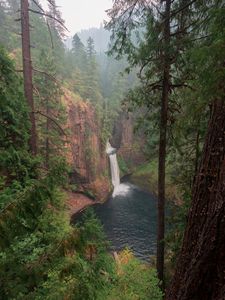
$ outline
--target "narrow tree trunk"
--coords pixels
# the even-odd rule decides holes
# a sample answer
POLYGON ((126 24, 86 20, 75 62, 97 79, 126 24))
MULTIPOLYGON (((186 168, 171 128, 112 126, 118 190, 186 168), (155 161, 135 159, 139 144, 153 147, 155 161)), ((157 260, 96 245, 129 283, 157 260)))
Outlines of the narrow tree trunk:
POLYGON ((36 129, 34 109, 33 91, 32 78, 32 66, 30 48, 30 39, 29 16, 29 5, 28 0, 21 0, 21 18, 22 40, 22 46, 23 64, 24 86, 24 91, 30 112, 29 114, 30 116, 31 129, 30 134, 30 140, 29 142, 30 146, 30 150, 34 156, 37 152, 36 129))
MULTIPOLYGON (((49 118, 46 118, 46 134, 45 147, 46 145, 45 154, 46 167, 48 170, 49 166, 49 149, 50 151, 49 146, 49 136, 50 122, 49 118)), ((49 101, 47 97, 46 102, 46 115, 49 116, 50 114, 49 101)))
POLYGON ((165 166, 166 156, 167 134, 168 105, 170 86, 170 57, 169 53, 170 37, 170 14, 171 0, 167 0, 165 10, 164 35, 164 46, 165 48, 163 52, 164 58, 163 82, 163 86, 161 102, 160 132, 159 153, 158 178, 158 221, 157 244, 157 270, 159 279, 163 282, 164 274, 164 242, 165 220, 165 166))
POLYGON ((225 102, 221 100, 216 100, 213 105, 212 115, 209 123, 207 136, 205 142, 200 168, 193 187, 192 198, 192 204, 190 210, 181 252, 177 263, 175 275, 166 297, 167 300, 223 300, 225 296, 225 102))

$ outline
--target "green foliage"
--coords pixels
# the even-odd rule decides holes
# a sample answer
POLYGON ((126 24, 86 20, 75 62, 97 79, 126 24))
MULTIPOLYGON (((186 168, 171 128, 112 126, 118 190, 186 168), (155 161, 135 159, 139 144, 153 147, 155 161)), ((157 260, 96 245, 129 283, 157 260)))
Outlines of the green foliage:
POLYGON ((39 136, 39 149, 40 155, 44 158, 44 162, 47 169, 49 166, 58 156, 60 160, 61 155, 65 150, 65 137, 67 133, 64 129, 66 122, 66 112, 61 100, 62 92, 60 85, 56 80, 56 76, 57 68, 54 56, 54 52, 49 50, 42 50, 39 59, 39 64, 44 74, 40 74, 35 77, 35 84, 38 90, 38 96, 36 99, 36 108, 39 113, 37 115, 37 125, 39 136))
POLYGON ((29 121, 28 110, 23 96, 22 83, 18 75, 16 74, 14 64, 9 58, 4 50, 0 47, 0 76, 1 80, 0 85, 0 142, 1 145, 0 150, 0 175, 3 181, 8 184, 14 180, 19 180, 21 184, 24 179, 34 175, 34 169, 35 165, 27 151, 28 146, 27 146, 29 135, 28 136, 29 126, 29 121))
POLYGON ((126 162, 123 158, 124 157, 118 156, 118 162, 119 168, 122 173, 123 174, 127 174, 129 172, 129 168, 126 162))
POLYGON ((155 269, 149 267, 140 262, 139 260, 133 257, 129 250, 124 250, 119 256, 120 261, 118 266, 119 270, 115 281, 111 286, 109 290, 106 290, 99 293, 97 299, 101 300, 105 299, 110 300, 116 299, 121 300, 150 299, 155 300, 159 300, 163 299, 163 294, 158 286, 159 284, 156 273, 155 269))
MULTIPOLYGON (((92 213, 87 212, 82 223, 72 228, 69 224, 68 216, 66 216, 63 207, 63 198, 56 190, 49 191, 45 191, 46 187, 40 192, 40 185, 32 189, 32 195, 28 191, 29 199, 29 206, 32 207, 32 213, 29 212, 28 207, 22 218, 18 213, 21 207, 15 207, 19 227, 14 236, 10 236, 10 244, 0 246, 0 266, 1 290, 0 294, 2 299, 21 299, 25 297, 27 299, 61 299, 65 297, 70 297, 73 299, 96 299, 96 293, 100 290, 105 288, 109 285, 109 281, 108 277, 113 278, 114 274, 113 260, 106 252, 107 246, 101 226, 92 213)), ((11 226, 15 221, 15 216, 6 224, 11 226)), ((25 203, 20 203, 25 210, 25 203)), ((15 213, 11 211, 11 216, 15 213)), ((1 215, 1 221, 4 221, 1 215)))

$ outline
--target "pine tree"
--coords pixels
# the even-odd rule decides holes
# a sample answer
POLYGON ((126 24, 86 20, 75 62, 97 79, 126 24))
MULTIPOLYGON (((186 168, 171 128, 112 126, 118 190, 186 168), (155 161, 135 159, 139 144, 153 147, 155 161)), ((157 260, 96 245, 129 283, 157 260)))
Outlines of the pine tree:
POLYGON ((74 60, 75 66, 81 70, 83 72, 86 65, 86 54, 84 45, 80 39, 78 35, 79 34, 75 34, 72 41, 72 52, 74 56, 74 60))
POLYGON ((87 58, 86 69, 87 67, 86 74, 86 88, 85 97, 94 103, 94 105, 97 105, 101 97, 100 92, 99 79, 99 75, 97 65, 96 57, 96 53, 94 45, 94 41, 90 36, 87 41, 86 54, 87 52, 87 58))
POLYGON ((38 90, 38 96, 36 100, 37 104, 38 112, 38 121, 39 143, 40 154, 43 156, 45 163, 46 168, 49 169, 51 163, 58 159, 56 157, 60 157, 65 150, 64 147, 65 136, 66 134, 63 128, 65 127, 65 111, 61 101, 62 92, 59 84, 56 80, 56 67, 54 57, 51 51, 47 52, 43 50, 40 54, 40 66, 45 74, 40 74, 40 76, 36 76, 35 80, 36 86, 38 90))

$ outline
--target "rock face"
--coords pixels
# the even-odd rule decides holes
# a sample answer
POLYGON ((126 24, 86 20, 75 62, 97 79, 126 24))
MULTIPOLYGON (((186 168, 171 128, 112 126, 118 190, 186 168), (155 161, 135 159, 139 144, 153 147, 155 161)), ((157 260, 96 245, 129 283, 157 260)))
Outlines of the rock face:
MULTIPOLYGON (((71 183, 77 186, 78 191, 89 191, 96 199, 101 201, 109 195, 111 188, 111 183, 108 157, 106 153, 106 145, 102 145, 101 134, 101 129, 94 107, 89 102, 85 101, 78 96, 67 90, 64 90, 64 94, 63 101, 66 108, 67 116, 67 122, 68 132, 66 157, 68 162, 71 167, 71 183)), ((128 166, 134 167, 144 162, 144 156, 141 151, 143 147, 144 140, 137 136, 133 132, 134 122, 131 116, 127 114, 121 113, 115 123, 112 138, 110 141, 112 146, 118 150, 118 156, 124 160, 128 166)))
POLYGON ((145 158, 143 150, 145 141, 144 137, 139 134, 134 134, 134 125, 135 121, 131 114, 125 113, 121 113, 118 118, 115 124, 111 141, 112 146, 118 149, 118 156, 122 158, 126 162, 129 167, 135 167, 141 164, 145 161, 145 158))
POLYGON ((68 137, 67 150, 67 160, 71 167, 71 183, 79 185, 79 189, 89 190, 94 196, 100 200, 107 196, 110 191, 108 164, 108 159, 105 152, 105 147, 101 141, 101 133, 94 107, 88 102, 86 102, 77 96, 66 90, 64 93, 64 102, 67 113, 68 137))

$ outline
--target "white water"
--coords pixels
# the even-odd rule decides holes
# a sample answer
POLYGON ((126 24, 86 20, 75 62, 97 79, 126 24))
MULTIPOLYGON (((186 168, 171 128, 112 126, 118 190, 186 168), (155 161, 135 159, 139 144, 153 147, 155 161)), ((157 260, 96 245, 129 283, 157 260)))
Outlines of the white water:
MULTIPOLYGON (((119 169, 116 152, 116 149, 111 146, 109 142, 107 142, 106 152, 109 156, 110 164, 111 173, 111 177, 112 183, 114 187, 114 191, 115 192, 118 186, 119 188, 120 184, 120 174, 119 169)), ((113 192, 113 197, 114 195, 115 194, 113 192)))
POLYGON ((128 196, 131 191, 132 193, 132 188, 130 184, 120 183, 122 184, 120 184, 114 188, 113 194, 112 195, 113 197, 118 196, 128 196))

